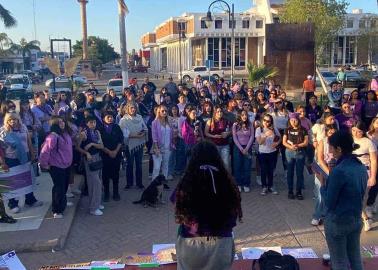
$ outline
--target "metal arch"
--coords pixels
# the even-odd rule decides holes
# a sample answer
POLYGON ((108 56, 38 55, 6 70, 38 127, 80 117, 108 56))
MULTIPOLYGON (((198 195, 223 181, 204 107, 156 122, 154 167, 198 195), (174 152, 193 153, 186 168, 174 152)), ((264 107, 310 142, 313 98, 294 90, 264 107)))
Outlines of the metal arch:
POLYGON ((210 10, 212 6, 216 3, 222 3, 226 5, 228 9, 229 20, 231 20, 231 10, 230 6, 226 1, 222 0, 216 0, 211 3, 210 4, 208 8, 208 12, 212 13, 211 12, 211 10, 210 10))

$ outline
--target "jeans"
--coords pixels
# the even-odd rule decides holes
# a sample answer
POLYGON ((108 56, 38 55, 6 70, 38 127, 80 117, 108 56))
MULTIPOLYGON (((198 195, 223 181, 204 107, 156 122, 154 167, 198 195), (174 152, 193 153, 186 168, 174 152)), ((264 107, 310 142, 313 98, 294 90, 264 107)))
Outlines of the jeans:
POLYGON ((318 180, 316 176, 315 175, 314 184, 314 188, 315 206, 313 216, 313 218, 319 220, 324 218, 326 210, 325 207, 324 201, 321 196, 320 189, 321 185, 319 180, 318 180))
POLYGON ((296 191, 297 193, 301 193, 304 183, 304 177, 303 173, 305 162, 305 152, 304 150, 294 151, 287 149, 286 150, 286 156, 288 164, 287 176, 288 188, 289 193, 293 193, 294 183, 294 169, 295 169, 297 180, 296 187, 296 191))
POLYGON ((362 227, 362 222, 361 217, 351 217, 339 218, 336 220, 330 216, 327 216, 324 223, 324 227, 326 239, 330 254, 332 269, 335 270, 343 270, 348 269, 357 270, 361 270, 363 269, 360 251, 360 235, 362 227))
POLYGON ((66 195, 67 189, 68 189, 70 173, 70 167, 64 169, 52 166, 51 166, 49 171, 51 178, 53 182, 52 193, 52 211, 53 213, 62 214, 64 211, 66 207, 67 202, 66 195))
POLYGON ((159 176, 161 170, 161 174, 165 176, 166 179, 168 176, 168 168, 171 151, 168 149, 161 149, 161 151, 159 155, 155 155, 155 154, 152 155, 153 159, 153 167, 152 180, 159 176))
MULTIPOLYGON (((37 200, 35 197, 33 192, 26 194, 25 195, 25 204, 28 205, 33 205, 37 200)), ((9 168, 21 165, 18 159, 15 159, 5 158, 5 162, 6 164, 9 168)), ((18 207, 18 200, 14 198, 8 200, 8 207, 11 209, 18 207)))
POLYGON ((262 187, 265 188, 271 188, 273 185, 273 175, 275 167, 275 162, 277 155, 276 151, 275 151, 271 153, 259 153, 257 157, 260 165, 262 187))
POLYGON ((140 149, 133 149, 133 152, 127 151, 127 161, 126 174, 127 184, 128 186, 132 186, 134 181, 133 179, 134 173, 134 161, 135 163, 135 174, 136 182, 137 186, 142 186, 142 167, 143 151, 143 147, 138 148, 140 149))
POLYGON ((218 151, 223 161, 226 168, 230 171, 230 147, 227 143, 227 145, 217 146, 218 151))
POLYGON ((85 169, 87 177, 88 191, 89 203, 89 210, 91 211, 95 211, 100 208, 102 196, 102 187, 103 185, 101 176, 102 169, 101 169, 94 171, 90 170, 89 165, 90 162, 95 162, 101 160, 101 158, 98 153, 94 155, 92 155, 92 159, 89 163, 86 159, 84 161, 85 169))
MULTIPOLYGON (((251 183, 251 173, 252 157, 250 152, 247 156, 243 154, 242 154, 238 147, 234 144, 233 155, 234 160, 233 164, 233 168, 235 179, 237 183, 238 187, 239 186, 249 187, 251 183)), ((242 146, 243 148, 246 146, 242 146)))
POLYGON ((187 156, 185 144, 183 139, 178 137, 176 147, 175 153, 176 151, 176 158, 175 171, 178 175, 179 174, 183 173, 186 167, 187 160, 187 156))

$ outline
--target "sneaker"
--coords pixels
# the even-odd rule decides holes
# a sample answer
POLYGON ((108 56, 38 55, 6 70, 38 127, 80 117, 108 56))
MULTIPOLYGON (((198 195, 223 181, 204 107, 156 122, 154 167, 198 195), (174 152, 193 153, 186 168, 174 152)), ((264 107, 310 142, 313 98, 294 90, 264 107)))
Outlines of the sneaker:
POLYGON ((96 211, 90 211, 90 214, 96 216, 102 216, 103 214, 103 212, 99 209, 94 210, 96 211))
POLYGON ((74 196, 75 195, 71 192, 67 192, 66 195, 67 198, 73 198, 74 196))
POLYGON ((105 206, 104 208, 104 205, 100 205, 99 208, 100 210, 104 210, 105 206))
POLYGON ((238 186, 238 189, 240 193, 241 193, 243 189, 242 190, 242 186, 238 186))
POLYGON ((20 208, 17 206, 18 207, 11 208, 10 211, 11 213, 16 214, 20 212, 20 208))
POLYGON ((277 190, 274 189, 276 188, 270 187, 272 188, 268 188, 268 192, 272 193, 274 195, 278 195, 279 194, 277 190))
POLYGON ((53 215, 54 220, 55 219, 59 219, 63 218, 63 214, 55 213, 53 215))
POLYGON ((4 223, 13 224, 17 222, 17 220, 12 217, 5 214, 3 215, 5 216, 1 216, 0 221, 0 223, 4 223))
POLYGON ((295 198, 294 194, 291 192, 289 192, 288 195, 288 199, 294 200, 295 198))
POLYGON ((167 180, 173 180, 174 179, 172 175, 168 175, 167 178, 167 180))
POLYGON ((370 219, 367 219, 363 220, 363 223, 364 231, 367 232, 371 229, 372 220, 370 219))
POLYGON ((369 219, 373 218, 373 207, 371 206, 366 206, 365 211, 366 214, 369 219))
POLYGON ((311 225, 315 226, 319 226, 320 222, 320 219, 312 219, 311 221, 311 225))
POLYGON ((79 195, 82 193, 81 190, 76 188, 77 189, 73 189, 70 191, 74 194, 79 195))
POLYGON ((43 205, 43 202, 41 201, 36 201, 32 204, 25 204, 26 206, 31 207, 39 207, 43 205))
POLYGON ((66 203, 67 207, 70 207, 74 205, 74 203, 73 202, 67 201, 67 205, 66 203))
POLYGON ((260 187, 262 185, 261 178, 261 176, 256 176, 256 182, 260 187))
POLYGON ((304 200, 304 198, 302 194, 301 193, 297 193, 296 196, 297 199, 300 200, 304 200))
POLYGON ((263 196, 267 195, 267 188, 264 187, 261 192, 260 194, 263 196))
POLYGON ((250 188, 246 186, 244 186, 243 190, 244 188, 244 192, 249 193, 250 192, 250 188))

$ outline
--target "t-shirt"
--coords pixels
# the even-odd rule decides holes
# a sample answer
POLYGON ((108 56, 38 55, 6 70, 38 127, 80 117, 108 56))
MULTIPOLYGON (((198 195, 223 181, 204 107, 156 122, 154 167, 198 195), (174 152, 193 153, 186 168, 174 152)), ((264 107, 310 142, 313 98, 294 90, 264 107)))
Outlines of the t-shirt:
POLYGON ((288 120, 288 113, 279 111, 276 112, 278 113, 271 113, 271 114, 273 118, 274 126, 279 130, 283 130, 287 128, 288 120))
POLYGON ((302 128, 296 128, 298 129, 291 128, 287 128, 284 133, 287 137, 287 142, 292 145, 297 145, 303 143, 305 138, 308 134, 306 129, 302 128))
POLYGON ((353 155, 354 153, 358 158, 365 166, 370 167, 370 158, 369 153, 376 152, 377 152, 377 149, 373 142, 369 138, 365 137, 359 138, 361 139, 354 138, 354 143, 359 145, 359 148, 353 151, 353 155))
MULTIPOLYGON (((280 137, 280 135, 279 131, 275 128, 274 129, 274 135, 267 137, 264 144, 259 144, 258 147, 258 151, 261 153, 271 153, 276 151, 277 149, 271 146, 274 142, 274 138, 277 136, 280 137)), ((260 127, 256 129, 256 131, 255 138, 260 137, 264 133, 261 127, 260 127)))
MULTIPOLYGON (((212 135, 219 135, 225 132, 231 131, 231 126, 230 122, 225 119, 222 118, 221 120, 217 121, 209 120, 208 122, 210 125, 209 129, 209 133, 212 135)), ((228 139, 226 138, 210 138, 216 145, 220 146, 227 145, 228 143, 228 139)))

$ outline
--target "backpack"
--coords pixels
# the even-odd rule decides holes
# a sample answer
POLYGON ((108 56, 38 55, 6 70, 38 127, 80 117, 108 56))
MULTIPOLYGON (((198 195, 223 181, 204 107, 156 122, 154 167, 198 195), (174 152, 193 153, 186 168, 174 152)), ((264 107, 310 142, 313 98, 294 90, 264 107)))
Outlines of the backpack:
POLYGON ((260 270, 300 270, 299 265, 297 261, 293 256, 289 255, 282 255, 279 253, 275 251, 270 250, 263 253, 258 260, 253 260, 252 270, 256 270, 256 263, 258 262, 260 270))

